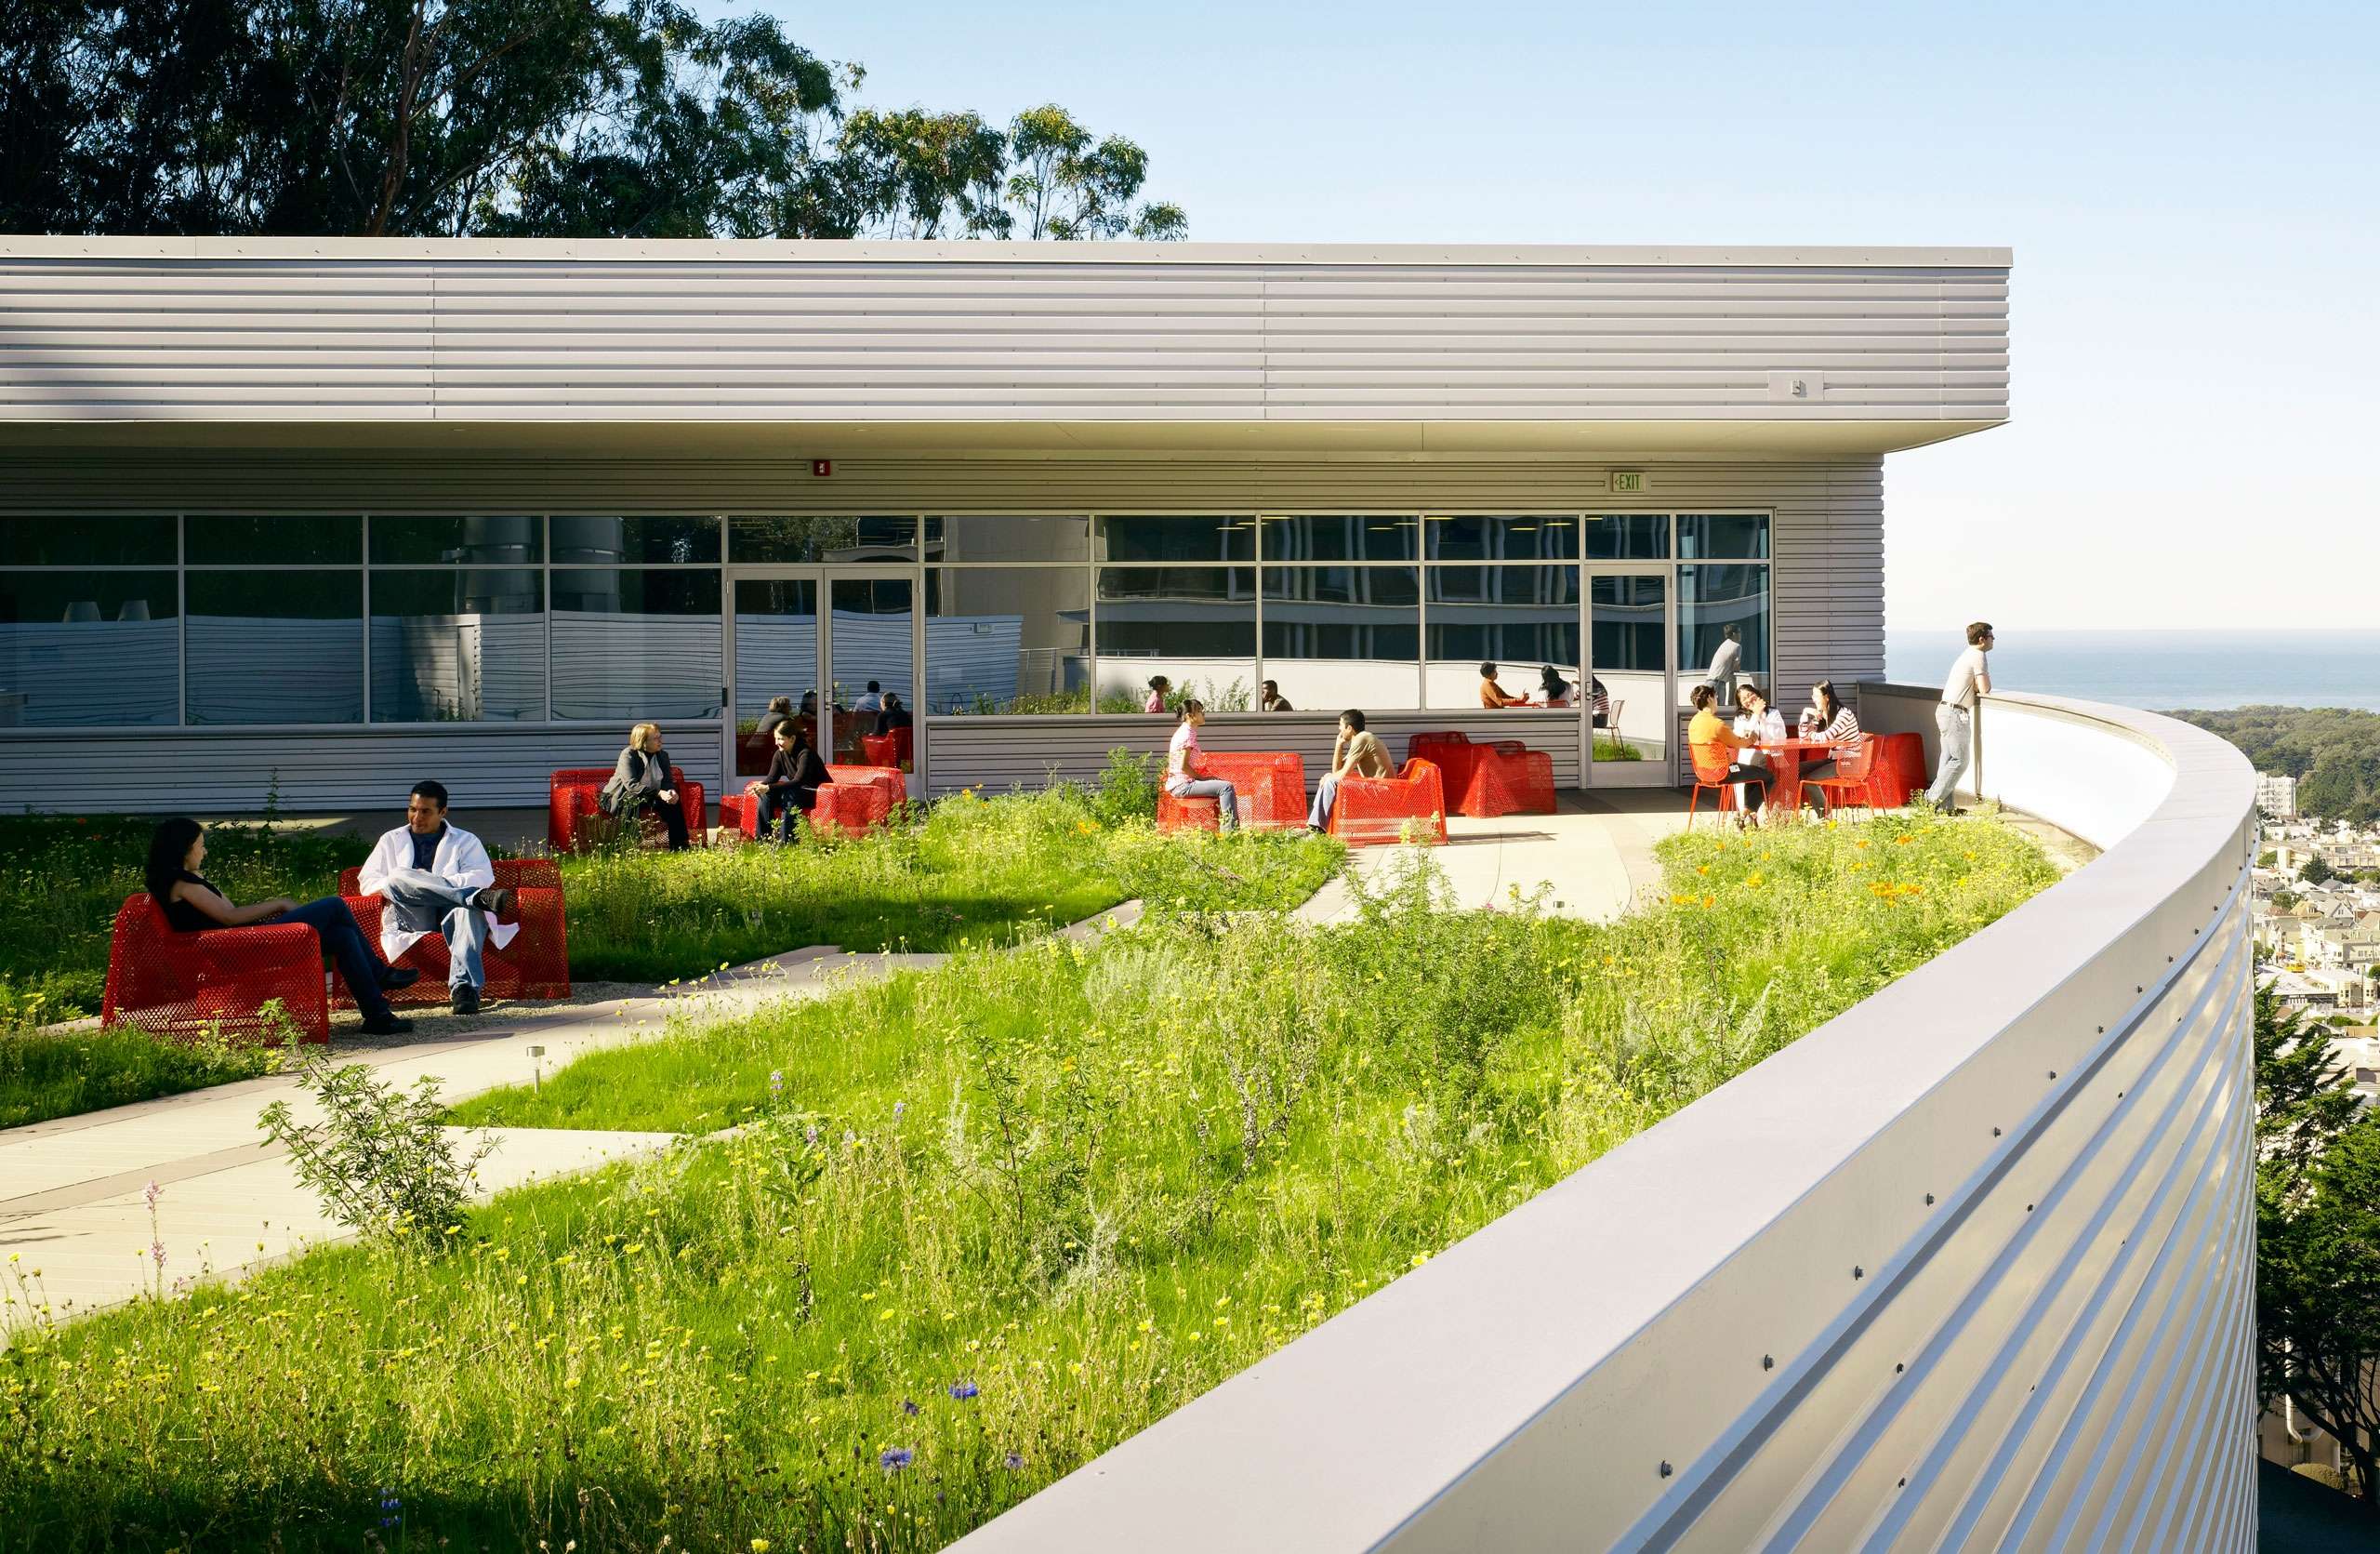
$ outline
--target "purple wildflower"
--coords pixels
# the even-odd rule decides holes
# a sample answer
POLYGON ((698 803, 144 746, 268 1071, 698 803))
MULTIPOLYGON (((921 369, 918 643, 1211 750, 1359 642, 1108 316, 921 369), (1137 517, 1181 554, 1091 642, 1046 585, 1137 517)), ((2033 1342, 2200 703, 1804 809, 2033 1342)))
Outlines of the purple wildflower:
POLYGON ((379 1494, 379 1508, 382 1513, 379 1523, 382 1528, 393 1528, 399 1525, 402 1520, 403 1501, 391 1491, 384 1489, 379 1494))
POLYGON ((977 1385, 971 1381, 961 1381, 952 1385, 947 1391, 951 1398, 958 1401, 965 1401, 976 1398, 980 1390, 977 1385))
POLYGON ((906 1106, 906 1100, 896 1100, 892 1109, 892 1118, 897 1122, 905 1113, 906 1106))
POLYGON ((879 1454, 879 1466, 888 1472, 898 1471, 906 1468, 913 1462, 915 1454, 911 1449, 904 1447, 887 1447, 879 1454))
POLYGON ((1021 1470, 1025 1466, 1025 1458, 1019 1454, 1012 1450, 1004 1455, 1003 1466, 1011 1471, 1021 1470))
POLYGON ((813 1147, 818 1141, 819 1130, 815 1122, 806 1125, 804 1132, 805 1143, 813 1147))
POLYGON ((153 1179, 146 1185, 143 1195, 147 1207, 153 1213, 162 1195, 161 1186, 153 1179))
POLYGON ((153 1262, 161 1268, 165 1260, 166 1255, 165 1248, 161 1242, 152 1241, 152 1246, 150 1250, 153 1262))
POLYGON ((902 1401, 901 1407, 906 1415, 914 1416, 919 1413, 919 1406, 913 1401, 906 1398, 902 1401))
POLYGON ((768 1086, 772 1096, 781 1096, 784 1087, 784 1075, 781 1069, 773 1069, 768 1076, 768 1086))

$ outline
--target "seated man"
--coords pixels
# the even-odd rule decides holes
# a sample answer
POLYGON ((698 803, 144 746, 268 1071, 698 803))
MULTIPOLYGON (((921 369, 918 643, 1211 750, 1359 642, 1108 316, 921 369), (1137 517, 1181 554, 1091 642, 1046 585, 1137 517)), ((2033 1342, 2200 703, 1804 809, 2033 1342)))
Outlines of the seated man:
POLYGON ((1353 708, 1342 713, 1329 769, 1320 778, 1307 824, 1311 830, 1327 830, 1342 780, 1349 777, 1386 778, 1394 775, 1394 769, 1378 737, 1367 732, 1365 713, 1353 708))
POLYGON ((429 932, 442 933, 449 950, 450 1007, 457 1016, 477 1013, 483 981, 483 949, 491 940, 501 949, 518 933, 518 924, 498 923, 497 915, 511 910, 515 892, 494 885, 495 874, 486 851, 476 836, 447 824, 448 792, 437 780, 423 780, 411 789, 404 825, 382 835, 360 872, 359 888, 384 897, 380 936, 382 954, 392 965, 429 932))
POLYGON ((1498 709, 1525 705, 1527 697, 1512 696, 1501 687, 1498 680, 1498 665, 1492 662, 1483 662, 1480 667, 1481 681, 1480 695, 1482 708, 1498 709))

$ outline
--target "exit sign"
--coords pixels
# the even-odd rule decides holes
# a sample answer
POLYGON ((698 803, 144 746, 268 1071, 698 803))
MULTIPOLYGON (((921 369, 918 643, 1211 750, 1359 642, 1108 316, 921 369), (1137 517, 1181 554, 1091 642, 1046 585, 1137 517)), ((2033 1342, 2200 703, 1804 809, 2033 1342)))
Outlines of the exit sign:
POLYGON ((1646 489, 1645 472, 1640 471, 1614 471, 1608 472, 1608 491, 1612 494, 1639 494, 1646 489))
POLYGON ((812 465, 813 477, 830 477, 833 473, 833 461, 828 458, 813 458, 812 465))

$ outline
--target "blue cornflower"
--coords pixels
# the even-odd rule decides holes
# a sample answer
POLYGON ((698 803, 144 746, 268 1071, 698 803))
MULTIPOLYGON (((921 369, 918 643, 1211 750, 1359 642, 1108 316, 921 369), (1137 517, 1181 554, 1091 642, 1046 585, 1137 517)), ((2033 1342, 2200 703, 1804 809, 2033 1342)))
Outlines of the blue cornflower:
POLYGON ((806 1125, 804 1132, 805 1143, 813 1146, 818 1142, 819 1130, 815 1122, 806 1125))
POLYGON ((962 1401, 973 1399, 979 1395, 979 1387, 971 1381, 961 1381, 952 1385, 948 1389, 949 1396, 954 1400, 962 1401))
POLYGON ((906 1100, 896 1100, 892 1109, 893 1121, 898 1122, 905 1113, 906 1107, 906 1100))
POLYGON ((919 1406, 912 1401, 905 1398, 902 1401, 901 1406, 905 1415, 915 1416, 919 1413, 919 1406))
POLYGON ((1011 1471, 1021 1470, 1025 1466, 1025 1460, 1020 1454, 1012 1451, 1007 1453, 1003 1460, 1003 1466, 1011 1471))
POLYGON ((906 1468, 913 1462, 915 1454, 911 1449, 904 1447, 887 1447, 879 1454, 879 1467, 888 1471, 898 1471, 906 1468))
POLYGON ((773 1069, 768 1076, 768 1087, 773 1096, 781 1096, 784 1086, 784 1075, 781 1069, 773 1069))

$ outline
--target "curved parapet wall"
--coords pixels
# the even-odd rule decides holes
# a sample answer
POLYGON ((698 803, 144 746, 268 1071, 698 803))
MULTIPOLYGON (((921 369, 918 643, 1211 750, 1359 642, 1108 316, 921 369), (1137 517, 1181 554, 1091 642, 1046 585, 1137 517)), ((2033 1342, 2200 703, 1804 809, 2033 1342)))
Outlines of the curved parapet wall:
POLYGON ((2102 857, 1991 926, 970 1536, 977 1551, 2030 1548, 2248 1549, 2254 1546, 2251 1003, 2244 879, 2255 836, 2251 768, 2228 745, 2171 719, 2090 704, 2004 696, 1983 714, 1981 788, 2104 846, 2102 857))

